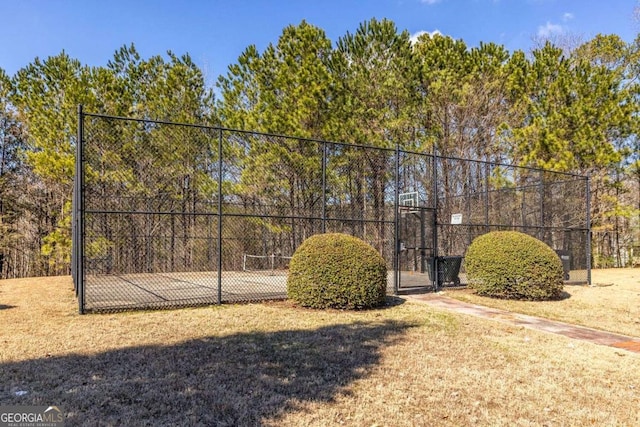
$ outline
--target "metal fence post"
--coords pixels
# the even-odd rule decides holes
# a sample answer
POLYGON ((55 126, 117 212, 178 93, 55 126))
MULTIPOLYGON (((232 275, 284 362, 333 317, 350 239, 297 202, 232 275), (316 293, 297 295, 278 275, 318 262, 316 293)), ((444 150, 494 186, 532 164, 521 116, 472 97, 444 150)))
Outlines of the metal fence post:
POLYGON ((591 253, 592 249, 591 247, 592 243, 591 228, 591 216, 590 212, 591 206, 590 200, 591 196, 590 183, 590 176, 587 176, 586 179, 586 234, 586 251, 587 283, 589 286, 592 284, 591 271, 591 253))
POLYGON ((489 218, 490 214, 489 209, 489 186, 490 182, 489 177, 491 171, 489 163, 485 163, 485 174, 484 178, 485 182, 484 203, 484 215, 485 233, 488 233, 490 231, 489 224, 489 218))
POLYGON ((433 150, 433 159, 432 157, 433 164, 432 171, 433 181, 432 185, 433 197, 433 258, 432 260, 433 282, 434 289, 438 290, 439 278, 439 263, 437 262, 439 254, 438 245, 438 183, 438 175, 437 171, 438 159, 437 150, 434 143, 433 150))
POLYGON ((394 295, 398 294, 400 282, 399 247, 399 217, 398 213, 399 207, 399 200, 400 182, 399 175, 400 161, 399 157, 400 155, 399 144, 396 142, 395 159, 394 184, 395 191, 394 192, 394 243, 393 258, 394 280, 394 295))
POLYGON ((223 218, 222 201, 223 193, 222 189, 223 173, 223 155, 222 150, 223 130, 219 128, 218 137, 218 174, 217 178, 218 184, 218 190, 217 194, 218 202, 217 210, 218 222, 218 245, 217 276, 217 289, 218 293, 217 297, 219 306, 222 302, 222 266, 223 262, 222 257, 223 256, 222 252, 223 244, 222 246, 223 218))
POLYGON ((326 176, 327 156, 327 152, 326 141, 322 141, 322 160, 321 164, 322 174, 322 207, 321 216, 322 220, 321 227, 322 234, 326 233, 326 176))
MULTIPOLYGON (((541 228, 538 228, 538 239, 545 242, 545 232, 544 228, 545 222, 545 212, 546 206, 545 199, 546 195, 545 186, 545 177, 543 171, 539 171, 540 193, 540 224, 539 224, 541 228)), ((544 243, 550 243, 549 241, 544 243)))
MULTIPOLYGON (((77 279, 78 261, 76 253, 78 243, 77 238, 78 231, 77 226, 77 217, 78 187, 77 160, 77 154, 75 159, 74 160, 74 173, 72 194, 71 233, 72 242, 71 253, 71 271, 73 284, 74 288, 75 296, 78 297, 78 283, 77 279)), ((77 147, 75 152, 77 153, 77 147)))
POLYGON ((75 209, 75 247, 73 250, 73 255, 75 259, 75 269, 76 291, 78 299, 79 309, 79 314, 84 314, 85 310, 84 267, 84 189, 83 144, 84 134, 84 124, 83 107, 80 103, 77 110, 78 116, 77 131, 76 150, 75 187, 74 191, 76 196, 75 209))

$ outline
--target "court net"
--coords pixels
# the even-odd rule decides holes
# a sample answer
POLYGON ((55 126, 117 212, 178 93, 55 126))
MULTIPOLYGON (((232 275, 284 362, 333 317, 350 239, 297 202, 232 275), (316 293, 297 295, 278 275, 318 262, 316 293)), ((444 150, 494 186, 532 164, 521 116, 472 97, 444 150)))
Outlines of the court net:
POLYGON ((243 256, 242 269, 246 272, 264 272, 270 274, 283 273, 285 275, 289 267, 290 256, 286 256, 273 254, 269 255, 253 255, 244 253, 243 256))

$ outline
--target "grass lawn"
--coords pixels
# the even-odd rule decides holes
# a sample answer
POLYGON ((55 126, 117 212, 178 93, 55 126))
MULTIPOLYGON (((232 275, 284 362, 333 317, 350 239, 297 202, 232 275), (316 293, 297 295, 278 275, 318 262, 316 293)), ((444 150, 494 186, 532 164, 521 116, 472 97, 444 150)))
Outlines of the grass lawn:
MULTIPOLYGON (((227 305, 192 309, 79 316, 69 277, 0 281, 0 405, 58 405, 67 415, 67 425, 231 425, 324 426, 328 425, 379 426, 543 426, 632 426, 640 425, 640 354, 437 310, 424 305, 392 299, 385 309, 359 312, 298 309, 287 302, 243 305, 227 305)), ((579 300, 572 295, 564 304, 579 300)), ((612 286, 594 289, 612 290, 612 286)))
POLYGON ((466 302, 557 320, 636 337, 640 337, 640 268, 630 268, 626 269, 601 269, 592 271, 592 280, 593 286, 579 285, 569 285, 564 287, 564 298, 560 300, 547 302, 503 300, 478 296, 468 289, 453 289, 444 291, 446 295, 466 302))

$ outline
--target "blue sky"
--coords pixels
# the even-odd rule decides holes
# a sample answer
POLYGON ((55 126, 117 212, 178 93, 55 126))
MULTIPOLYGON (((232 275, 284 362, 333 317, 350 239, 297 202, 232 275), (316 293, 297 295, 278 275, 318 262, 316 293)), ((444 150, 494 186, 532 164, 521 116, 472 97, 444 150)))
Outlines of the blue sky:
POLYGON ((65 51, 85 64, 94 66, 105 65, 118 47, 133 42, 145 58, 171 50, 178 54, 189 52, 195 62, 205 71, 208 82, 212 84, 249 44, 255 44, 261 51, 271 42, 276 43, 284 27, 305 20, 323 29, 334 43, 347 32, 354 32, 360 23, 373 17, 392 19, 400 30, 407 30, 412 34, 437 31, 465 41, 469 46, 476 46, 482 41, 503 44, 511 51, 518 49, 529 50, 536 35, 579 36, 585 41, 599 33, 616 33, 628 42, 633 40, 640 29, 640 24, 632 17, 637 0, 330 0, 155 0, 0 0, 0 66, 11 75, 37 57, 44 58, 65 51))

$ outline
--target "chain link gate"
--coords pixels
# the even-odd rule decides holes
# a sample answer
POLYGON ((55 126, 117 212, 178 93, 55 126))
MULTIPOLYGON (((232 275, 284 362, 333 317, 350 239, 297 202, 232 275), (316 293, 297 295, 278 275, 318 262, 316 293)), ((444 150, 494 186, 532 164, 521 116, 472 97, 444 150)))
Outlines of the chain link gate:
POLYGON ((434 286, 436 276, 434 272, 436 267, 435 214, 435 209, 425 207, 400 205, 398 221, 399 239, 398 255, 399 261, 399 276, 398 283, 399 289, 434 286))

